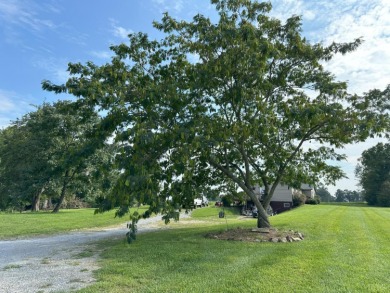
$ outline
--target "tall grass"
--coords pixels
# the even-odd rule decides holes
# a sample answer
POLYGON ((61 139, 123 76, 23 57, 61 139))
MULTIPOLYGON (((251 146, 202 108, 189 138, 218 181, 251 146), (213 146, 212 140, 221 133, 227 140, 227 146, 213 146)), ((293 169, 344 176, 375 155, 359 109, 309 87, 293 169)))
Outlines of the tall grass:
MULTIPOLYGON (((102 255, 101 268, 96 274, 98 282, 80 292, 390 292, 390 283, 388 273, 390 269, 390 262, 387 258, 390 254, 390 209, 357 206, 318 205, 302 207, 271 218, 272 225, 280 230, 289 229, 298 230, 306 235, 305 241, 292 243, 250 243, 209 239, 204 237, 206 233, 225 229, 224 223, 210 207, 193 213, 215 214, 214 218, 211 216, 197 217, 203 220, 195 226, 175 224, 175 229, 141 234, 133 245, 125 245, 123 241, 109 241, 104 243, 105 250, 102 255)), ((228 218, 229 226, 254 227, 257 219, 228 218)))

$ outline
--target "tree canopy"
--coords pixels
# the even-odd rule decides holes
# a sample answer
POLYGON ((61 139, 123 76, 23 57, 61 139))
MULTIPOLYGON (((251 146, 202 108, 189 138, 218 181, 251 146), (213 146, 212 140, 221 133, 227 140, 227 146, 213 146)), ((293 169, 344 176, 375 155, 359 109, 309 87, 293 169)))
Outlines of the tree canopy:
POLYGON ((47 108, 43 107, 34 112, 28 114, 20 119, 13 122, 11 126, 2 131, 0 137, 0 152, 2 172, 0 173, 0 177, 3 184, 0 192, 3 196, 8 198, 8 203, 23 210, 25 205, 30 203, 33 211, 39 210, 40 197, 42 193, 47 187, 49 182, 53 175, 54 167, 51 160, 51 150, 52 142, 49 138, 51 134, 49 129, 52 122, 48 113, 47 108))
POLYGON ((42 88, 59 93, 66 92, 74 95, 87 105, 95 106, 105 113, 100 129, 107 137, 112 135, 121 146, 117 166, 122 172, 121 177, 108 200, 112 206, 120 205, 124 211, 134 201, 150 204, 152 211, 164 211, 170 218, 175 204, 188 204, 202 189, 231 184, 244 191, 255 203, 259 211, 258 227, 270 227, 266 211, 276 187, 281 182, 297 186, 303 183, 316 183, 320 178, 332 183, 344 175, 341 169, 330 164, 330 160, 341 160, 346 157, 335 150, 348 144, 361 141, 387 129, 388 119, 385 109, 387 101, 381 91, 374 91, 360 96, 348 93, 346 82, 340 81, 322 65, 338 54, 345 54, 358 48, 363 39, 327 45, 309 42, 301 35, 301 18, 293 15, 283 22, 270 16, 271 4, 245 0, 212 0, 219 16, 216 22, 200 14, 194 16, 191 22, 176 20, 166 13, 160 22, 155 22, 154 27, 165 34, 161 40, 152 40, 144 33, 129 34, 129 44, 121 44, 110 47, 115 55, 109 63, 99 66, 92 63, 70 63, 68 70, 72 76, 64 85, 56 85, 44 80, 42 88), (265 194, 260 200, 255 194, 252 187, 257 184, 264 188, 265 194), (165 200, 168 195, 173 197, 173 205, 166 204, 165 200))
POLYGON ((39 210, 41 196, 44 194, 56 200, 54 211, 57 212, 67 193, 77 193, 81 197, 85 197, 93 188, 93 174, 101 163, 103 158, 106 162, 109 158, 104 158, 104 141, 93 136, 93 130, 99 123, 100 118, 93 108, 67 101, 59 101, 53 104, 45 103, 32 112, 13 122, 11 126, 1 131, 0 136, 0 177, 1 181, 0 192, 4 201, 3 207, 11 206, 23 209, 25 205, 31 204, 33 212, 39 210))
POLYGON ((369 205, 390 206, 390 144, 377 143, 377 145, 363 152, 359 164, 356 169, 356 174, 358 177, 364 192, 364 197, 369 205))

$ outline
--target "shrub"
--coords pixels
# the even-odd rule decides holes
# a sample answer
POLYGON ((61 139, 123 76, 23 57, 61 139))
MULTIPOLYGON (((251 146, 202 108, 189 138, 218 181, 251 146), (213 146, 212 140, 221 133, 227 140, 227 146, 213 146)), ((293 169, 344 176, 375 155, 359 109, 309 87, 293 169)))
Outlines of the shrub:
POLYGON ((293 197, 293 206, 296 207, 300 206, 304 204, 306 200, 306 196, 300 192, 294 192, 293 197))
POLYGON ((223 196, 221 200, 223 204, 224 207, 230 207, 232 204, 233 200, 232 196, 228 195, 224 195, 226 196, 223 196))
POLYGON ((318 204, 318 201, 317 200, 313 198, 312 200, 312 198, 308 198, 307 200, 306 198, 305 204, 309 204, 314 205, 318 204))

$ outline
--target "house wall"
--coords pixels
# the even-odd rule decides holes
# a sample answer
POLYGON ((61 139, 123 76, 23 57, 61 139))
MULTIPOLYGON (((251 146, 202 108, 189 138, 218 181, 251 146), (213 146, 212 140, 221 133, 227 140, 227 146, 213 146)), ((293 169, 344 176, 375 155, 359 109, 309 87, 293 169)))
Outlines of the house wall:
POLYGON ((287 210, 290 210, 292 207, 292 202, 285 202, 275 201, 271 201, 270 204, 274 213, 277 214, 287 210))
POLYGON ((314 187, 310 186, 312 185, 306 184, 302 184, 301 187, 301 192, 309 198, 312 198, 312 200, 315 196, 315 191, 314 187))
POLYGON ((292 202, 292 197, 293 189, 291 188, 287 185, 278 184, 277 187, 276 187, 273 195, 271 201, 286 202, 292 202))
POLYGON ((310 189, 310 190, 308 189, 304 190, 306 189, 302 189, 301 192, 309 198, 313 199, 315 197, 315 193, 314 189, 310 189))

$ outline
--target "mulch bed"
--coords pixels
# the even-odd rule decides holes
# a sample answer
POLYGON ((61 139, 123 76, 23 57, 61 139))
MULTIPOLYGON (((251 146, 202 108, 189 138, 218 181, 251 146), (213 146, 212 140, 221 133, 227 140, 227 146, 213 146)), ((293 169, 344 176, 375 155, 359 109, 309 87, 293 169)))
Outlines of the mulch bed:
POLYGON ((280 231, 274 228, 266 229, 268 228, 258 228, 250 229, 237 228, 233 229, 230 229, 216 233, 207 233, 206 238, 221 240, 241 241, 248 242, 271 242, 276 243, 280 242, 284 243, 301 241, 304 239, 304 235, 300 232, 289 230, 291 231, 280 231))

